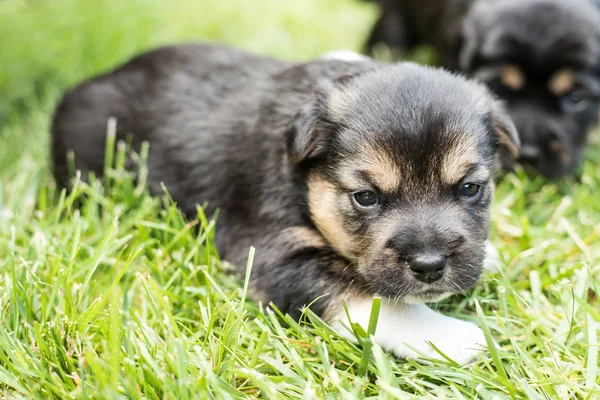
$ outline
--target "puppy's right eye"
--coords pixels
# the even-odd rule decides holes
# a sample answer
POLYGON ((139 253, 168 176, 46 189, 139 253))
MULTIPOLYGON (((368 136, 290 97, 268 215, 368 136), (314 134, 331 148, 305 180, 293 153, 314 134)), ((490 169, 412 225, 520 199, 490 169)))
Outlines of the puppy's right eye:
POLYGON ((363 207, 372 207, 378 204, 378 199, 375 193, 368 190, 357 192, 353 194, 354 201, 356 202, 358 206, 363 207))
POLYGON ((477 198, 480 193, 481 187, 481 185, 473 183, 466 183, 461 186, 460 191, 460 195, 463 197, 471 199, 477 198))

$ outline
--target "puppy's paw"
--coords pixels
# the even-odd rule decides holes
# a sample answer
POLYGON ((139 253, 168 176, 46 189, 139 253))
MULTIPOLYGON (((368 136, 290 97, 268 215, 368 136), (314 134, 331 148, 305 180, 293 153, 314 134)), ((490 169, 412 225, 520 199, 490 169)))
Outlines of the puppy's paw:
POLYGON ((473 360, 486 346, 485 338, 482 330, 477 326, 471 323, 452 318, 446 317, 448 320, 444 322, 439 331, 425 333, 421 336, 411 337, 402 343, 390 343, 394 347, 390 350, 399 357, 408 358, 421 358, 422 355, 428 358, 437 359, 445 359, 439 352, 459 364, 466 364, 473 360))
MULTIPOLYGON (((486 342, 483 332, 479 327, 472 323, 445 316, 432 310, 424 304, 394 304, 390 300, 382 299, 378 322, 374 338, 375 342, 385 349, 392 352, 400 358, 419 358, 423 357, 444 360, 444 358, 436 349, 458 364, 465 364, 474 359, 486 346, 486 342)), ((351 321, 357 323, 366 329, 370 316, 371 302, 370 298, 357 301, 347 302, 348 309, 351 321)))

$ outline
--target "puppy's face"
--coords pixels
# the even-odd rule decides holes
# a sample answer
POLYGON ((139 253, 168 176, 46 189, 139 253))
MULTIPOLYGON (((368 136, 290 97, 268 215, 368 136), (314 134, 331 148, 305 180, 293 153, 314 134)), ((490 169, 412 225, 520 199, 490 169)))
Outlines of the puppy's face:
POLYGON ((597 121, 598 110, 600 106, 600 11, 585 0, 567 2, 560 0, 511 0, 499 2, 479 2, 473 7, 464 24, 463 41, 460 51, 460 68, 484 82, 507 102, 508 110, 516 125, 522 141, 521 160, 534 166, 545 176, 553 178, 572 173, 581 160, 588 133, 597 121))
POLYGON ((369 292, 406 301, 432 301, 471 287, 480 275, 484 258, 490 205, 493 193, 492 177, 496 167, 498 150, 504 145, 513 148, 518 145, 515 129, 484 87, 445 72, 405 64, 362 74, 330 86, 298 115, 288 137, 291 160, 307 169, 307 204, 314 224, 335 250, 349 261, 348 270, 354 273, 354 284, 369 292))

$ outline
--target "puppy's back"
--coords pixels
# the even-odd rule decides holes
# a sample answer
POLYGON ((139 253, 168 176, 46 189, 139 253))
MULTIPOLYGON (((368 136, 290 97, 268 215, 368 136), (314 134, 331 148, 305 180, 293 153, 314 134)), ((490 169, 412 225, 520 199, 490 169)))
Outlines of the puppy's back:
POLYGON ((76 155, 75 164, 77 169, 94 172, 99 175, 103 170, 107 122, 111 117, 117 120, 117 138, 125 140, 128 134, 135 133, 132 137, 134 149, 145 140, 168 140, 168 138, 150 138, 172 113, 203 116, 207 115, 229 95, 239 92, 243 86, 286 65, 283 61, 253 55, 242 51, 222 46, 205 44, 184 44, 163 47, 141 55, 112 71, 82 83, 66 93, 56 110, 52 126, 52 151, 55 177, 61 185, 68 186, 67 153, 72 150, 76 155))

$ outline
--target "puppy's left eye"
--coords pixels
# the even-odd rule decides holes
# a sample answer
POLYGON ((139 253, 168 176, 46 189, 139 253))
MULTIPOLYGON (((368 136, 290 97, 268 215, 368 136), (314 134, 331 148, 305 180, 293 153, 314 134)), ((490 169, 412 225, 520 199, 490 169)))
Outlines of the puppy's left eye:
POLYGON ((352 195, 356 203, 361 207, 372 207, 378 204, 378 199, 375 193, 368 190, 357 192, 352 195))
POLYGON ((471 199, 475 198, 480 194, 481 190, 481 185, 473 183, 466 183, 461 186, 460 191, 460 195, 461 197, 465 197, 471 199))

